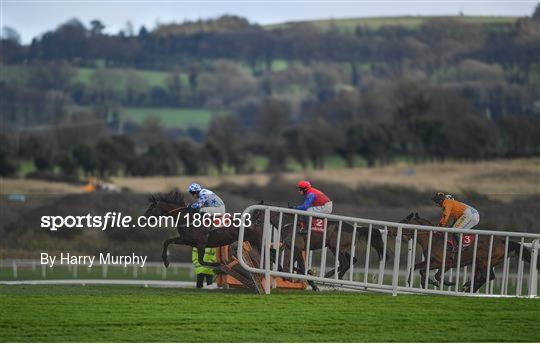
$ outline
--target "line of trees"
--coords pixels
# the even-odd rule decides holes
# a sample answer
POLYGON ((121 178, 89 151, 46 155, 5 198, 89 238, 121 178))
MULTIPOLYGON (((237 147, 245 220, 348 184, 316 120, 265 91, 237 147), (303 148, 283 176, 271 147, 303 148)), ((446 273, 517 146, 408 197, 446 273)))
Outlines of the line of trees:
POLYGON ((418 30, 399 26, 385 26, 376 30, 360 26, 351 32, 334 27, 325 32, 308 23, 293 24, 269 30, 247 22, 244 18, 225 16, 214 20, 202 21, 197 25, 190 23, 160 25, 151 32, 142 26, 137 34, 123 31, 116 35, 108 35, 103 32, 105 25, 98 20, 91 21, 89 28, 75 18, 36 39, 28 46, 19 45, 13 37, 2 51, 1 57, 2 63, 19 63, 36 60, 66 60, 92 64, 97 59, 104 60, 107 66, 134 66, 148 68, 165 68, 200 59, 226 58, 245 62, 256 72, 271 68, 273 62, 278 59, 301 61, 306 64, 316 61, 335 61, 356 63, 377 61, 391 64, 391 68, 402 69, 408 62, 428 69, 455 62, 464 57, 473 57, 489 63, 494 62, 513 65, 518 61, 523 67, 536 64, 539 49, 536 38, 538 34, 534 20, 540 16, 538 7, 530 18, 522 18, 509 27, 503 24, 487 26, 449 18, 426 20, 418 30))
POLYGON ((57 129, 54 133, 28 134, 20 136, 17 148, 11 135, 5 135, 0 156, 0 170, 3 176, 16 173, 10 159, 16 157, 33 160, 37 170, 31 177, 72 179, 76 180, 81 174, 106 176, 123 175, 147 175, 204 174, 212 170, 222 173, 249 173, 255 171, 254 156, 264 156, 268 161, 267 170, 277 172, 286 171, 292 159, 305 168, 323 169, 329 156, 341 156, 352 168, 357 157, 362 157, 369 166, 389 164, 398 156, 408 156, 419 162, 449 159, 476 160, 538 156, 540 152, 540 116, 505 116, 494 120, 476 111, 475 107, 460 93, 443 88, 416 84, 403 81, 392 90, 386 90, 384 101, 390 114, 387 118, 380 116, 374 121, 371 106, 378 107, 373 98, 343 92, 321 103, 304 105, 298 117, 293 116, 292 104, 272 97, 242 114, 252 121, 243 121, 241 115, 217 116, 211 123, 207 134, 201 142, 185 139, 172 139, 164 128, 155 121, 148 121, 136 131, 126 135, 110 135, 110 128, 100 127, 57 129))
POLYGON ((284 171, 291 159, 304 167, 324 168, 328 155, 340 155, 351 167, 359 155, 370 165, 391 163, 396 156, 406 155, 418 161, 449 158, 472 159, 537 156, 539 152, 540 107, 538 103, 540 40, 539 5, 532 17, 518 19, 514 24, 486 25, 470 23, 456 19, 427 19, 418 30, 390 26, 374 29, 360 26, 351 32, 334 27, 326 32, 308 24, 289 25, 278 29, 266 30, 241 18, 228 16, 202 22, 162 25, 151 32, 142 27, 137 35, 128 30, 117 35, 106 35, 101 21, 92 21, 89 29, 75 19, 35 39, 28 45, 20 45, 16 31, 4 29, 0 61, 15 68, 16 77, 3 76, 0 80, 0 112, 3 144, 0 149, 0 173, 13 176, 17 169, 17 161, 32 160, 37 169, 35 177, 76 179, 81 173, 102 175, 199 174, 214 169, 219 172, 253 172, 253 156, 262 156, 268 159, 268 171, 284 171), (215 117, 206 132, 192 129, 166 129, 153 119, 142 125, 121 122, 122 106, 206 107, 227 114, 215 117), (126 71, 111 67, 138 67, 162 69, 169 73, 164 85, 152 85, 134 70, 126 71), (77 80, 75 67, 95 65, 99 59, 105 68, 95 68, 87 81, 77 80), (279 60, 286 65, 277 70, 272 66, 279 60))

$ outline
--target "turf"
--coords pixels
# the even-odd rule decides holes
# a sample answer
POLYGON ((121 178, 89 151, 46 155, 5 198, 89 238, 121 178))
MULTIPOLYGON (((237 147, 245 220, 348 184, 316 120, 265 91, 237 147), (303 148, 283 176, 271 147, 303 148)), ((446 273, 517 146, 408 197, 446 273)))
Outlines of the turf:
POLYGON ((500 299, 416 296, 402 296, 394 297, 385 295, 330 292, 319 293, 307 292, 276 292, 269 296, 251 295, 238 290, 210 291, 111 286, 0 286, 0 341, 88 342, 93 341, 182 341, 200 342, 291 341, 295 342, 316 341, 353 341, 357 342, 392 341, 492 341, 540 341, 540 300, 522 299, 500 299))

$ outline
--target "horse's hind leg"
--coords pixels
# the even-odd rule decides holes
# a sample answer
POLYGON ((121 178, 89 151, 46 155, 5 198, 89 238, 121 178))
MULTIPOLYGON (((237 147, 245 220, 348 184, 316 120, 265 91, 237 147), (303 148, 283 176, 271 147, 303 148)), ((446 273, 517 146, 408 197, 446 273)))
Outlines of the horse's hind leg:
MULTIPOLYGON (((347 253, 340 253, 338 259, 339 265, 337 271, 338 269, 338 279, 342 279, 343 276, 349 268, 349 264, 350 258, 347 259, 347 253)), ((334 268, 325 274, 325 278, 330 278, 335 275, 336 269, 334 268)))
MULTIPOLYGON (((350 253, 346 252, 342 254, 340 254, 340 258, 339 260, 340 264, 339 269, 339 279, 342 279, 345 274, 350 268, 350 261, 351 257, 350 253)), ((355 256, 352 263, 353 265, 357 262, 357 258, 355 256)))
POLYGON ((372 247, 377 251, 378 255, 379 261, 383 258, 383 255, 386 255, 386 260, 390 262, 391 256, 388 252, 384 252, 384 242, 382 236, 382 235, 378 229, 372 229, 371 242, 370 241, 371 247, 372 247))
POLYGON ((426 281, 426 269, 424 268, 419 270, 421 277, 420 286, 421 284, 422 288, 427 289, 428 285, 428 281, 426 281))
POLYGON ((169 244, 173 243, 181 245, 182 244, 180 236, 175 238, 172 238, 165 240, 163 244, 162 259, 165 266, 166 267, 168 267, 170 265, 170 261, 169 261, 167 252, 169 244))
POLYGON ((486 282, 488 277, 486 272, 485 270, 487 269, 478 269, 476 273, 477 274, 475 277, 475 282, 474 286, 473 293, 476 293, 486 282))
POLYGON ((494 267, 491 267, 489 280, 491 281, 496 279, 495 270, 494 272, 494 267))

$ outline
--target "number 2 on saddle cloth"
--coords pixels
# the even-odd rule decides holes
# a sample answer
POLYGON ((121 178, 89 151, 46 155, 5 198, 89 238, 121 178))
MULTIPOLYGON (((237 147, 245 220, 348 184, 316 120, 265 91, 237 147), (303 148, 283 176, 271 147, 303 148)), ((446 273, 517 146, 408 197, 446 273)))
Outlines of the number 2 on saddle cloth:
MULTIPOLYGON (((311 228, 312 231, 315 231, 324 232, 325 228, 325 219, 321 218, 312 217, 311 228)), ((298 228, 303 232, 307 232, 307 228, 306 230, 308 220, 305 218, 303 219, 299 219, 298 222, 298 228)))

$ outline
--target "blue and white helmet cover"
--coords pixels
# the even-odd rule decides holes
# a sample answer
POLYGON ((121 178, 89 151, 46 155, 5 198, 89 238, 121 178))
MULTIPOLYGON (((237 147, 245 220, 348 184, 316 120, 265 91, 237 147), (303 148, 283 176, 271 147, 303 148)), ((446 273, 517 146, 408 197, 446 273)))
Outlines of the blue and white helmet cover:
POLYGON ((187 191, 190 193, 200 192, 202 189, 201 185, 197 183, 194 183, 190 184, 187 191))

